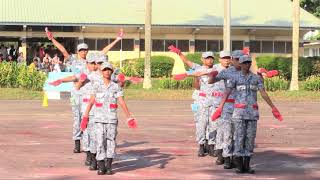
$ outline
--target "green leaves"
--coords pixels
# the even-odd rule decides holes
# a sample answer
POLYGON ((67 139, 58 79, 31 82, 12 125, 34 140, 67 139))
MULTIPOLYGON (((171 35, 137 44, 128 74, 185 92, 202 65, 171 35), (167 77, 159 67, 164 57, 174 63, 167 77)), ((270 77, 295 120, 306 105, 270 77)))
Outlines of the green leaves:
POLYGON ((33 90, 42 90, 43 86, 44 83, 47 77, 45 73, 37 71, 31 70, 25 65, 20 65, 15 63, 2 62, 4 63, 0 63, 0 87, 13 88, 23 88, 33 90))

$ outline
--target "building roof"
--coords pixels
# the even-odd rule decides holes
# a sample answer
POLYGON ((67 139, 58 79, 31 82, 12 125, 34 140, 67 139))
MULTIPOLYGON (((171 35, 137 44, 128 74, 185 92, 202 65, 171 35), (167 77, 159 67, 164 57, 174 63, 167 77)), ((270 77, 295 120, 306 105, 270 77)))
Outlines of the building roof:
MULTIPOLYGON (((145 7, 144 0, 50 0, 0 0, 0 24, 5 25, 19 25, 23 24, 32 25, 66 25, 70 26, 87 25, 131 25, 135 26, 144 24, 145 7)), ((152 24, 162 26, 200 26, 219 27, 223 26, 223 0, 153 0, 152 24)), ((288 28, 292 26, 292 2, 289 0, 232 0, 232 18, 231 23, 233 27, 239 27, 288 28)), ((301 9, 301 28, 312 29, 320 28, 320 19, 301 9)))

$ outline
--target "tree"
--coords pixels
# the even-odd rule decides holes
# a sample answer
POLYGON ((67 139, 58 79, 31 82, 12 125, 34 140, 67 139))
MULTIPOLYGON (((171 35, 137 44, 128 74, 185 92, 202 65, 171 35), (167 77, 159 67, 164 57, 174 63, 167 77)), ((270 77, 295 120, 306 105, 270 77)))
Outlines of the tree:
POLYGON ((317 17, 320 17, 320 0, 301 0, 300 3, 300 7, 311 13, 317 17))

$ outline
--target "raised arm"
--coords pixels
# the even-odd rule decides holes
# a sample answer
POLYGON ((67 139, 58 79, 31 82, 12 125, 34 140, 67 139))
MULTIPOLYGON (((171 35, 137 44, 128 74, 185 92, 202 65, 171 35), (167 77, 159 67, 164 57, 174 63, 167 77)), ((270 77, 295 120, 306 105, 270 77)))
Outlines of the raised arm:
POLYGON ((193 64, 193 62, 192 62, 186 58, 186 56, 181 53, 181 50, 176 47, 172 45, 167 48, 171 51, 169 52, 173 52, 176 53, 185 64, 191 68, 192 68, 193 64))
POLYGON ((102 52, 103 54, 107 54, 112 47, 119 41, 123 38, 124 34, 123 29, 120 29, 120 30, 117 35, 116 39, 105 47, 103 48, 102 52))
POLYGON ((62 53, 65 58, 65 59, 69 58, 70 55, 69 54, 63 45, 58 42, 53 36, 52 32, 49 31, 47 27, 46 26, 45 31, 47 36, 49 40, 51 40, 55 47, 62 53))

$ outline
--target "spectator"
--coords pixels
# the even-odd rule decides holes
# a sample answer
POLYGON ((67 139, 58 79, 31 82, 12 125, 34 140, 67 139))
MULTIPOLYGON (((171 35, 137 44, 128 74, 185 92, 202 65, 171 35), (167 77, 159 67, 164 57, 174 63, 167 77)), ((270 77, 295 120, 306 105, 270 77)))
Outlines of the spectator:
POLYGON ((48 60, 49 63, 53 62, 52 61, 52 59, 48 53, 45 53, 45 57, 44 55, 42 62, 45 62, 43 61, 48 60))
POLYGON ((13 56, 9 55, 7 60, 10 64, 11 63, 15 60, 13 60, 13 56))
POLYGON ((32 71, 38 70, 38 59, 36 58, 34 58, 33 61, 29 66, 29 70, 32 71))
POLYGON ((40 44, 42 45, 39 47, 38 55, 40 56, 37 56, 41 59, 43 59, 43 58, 45 55, 45 51, 44 44, 40 44))
POLYGON ((15 50, 13 45, 12 45, 10 47, 9 54, 14 60, 15 50))
POLYGON ((41 64, 41 69, 40 70, 47 73, 51 71, 51 69, 52 69, 50 64, 49 59, 44 58, 43 62, 41 64))
POLYGON ((59 63, 59 58, 57 58, 53 60, 52 63, 52 68, 53 66, 52 72, 61 72, 60 66, 59 63))
POLYGON ((60 58, 59 61, 59 65, 61 72, 66 72, 66 64, 65 66, 63 58, 60 58))
POLYGON ((17 62, 18 64, 22 64, 26 65, 26 61, 24 57, 23 52, 20 52, 18 58, 17 57, 17 62))
POLYGON ((0 54, 2 54, 3 61, 5 59, 7 59, 8 54, 7 50, 3 44, 1 44, 0 49, 0 54))

